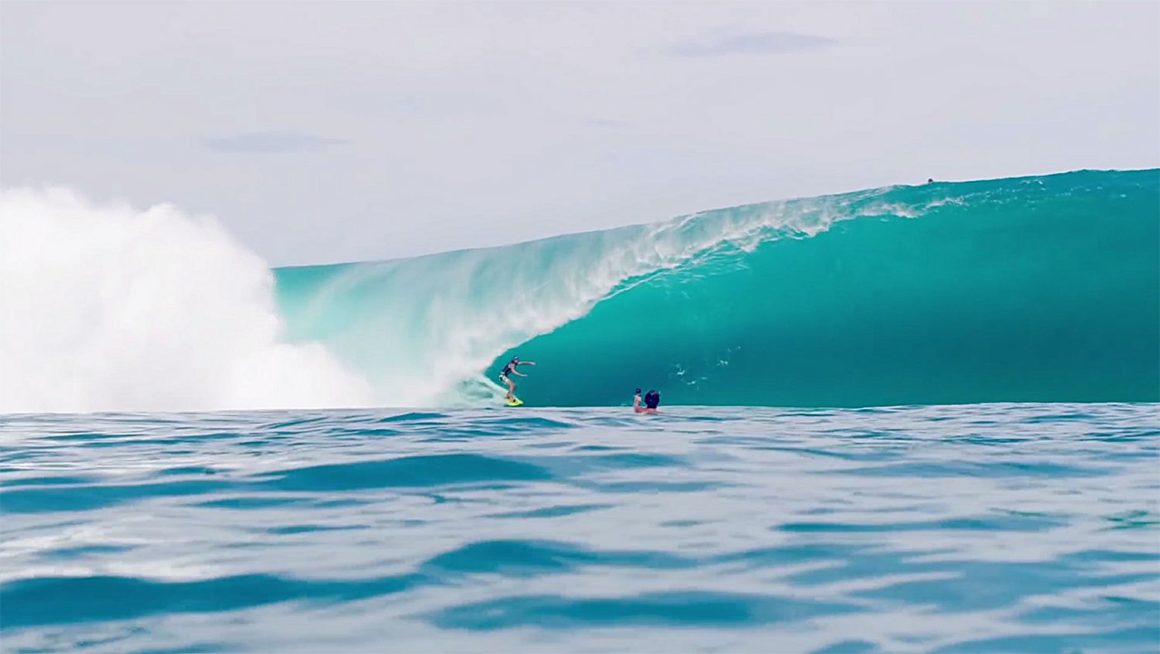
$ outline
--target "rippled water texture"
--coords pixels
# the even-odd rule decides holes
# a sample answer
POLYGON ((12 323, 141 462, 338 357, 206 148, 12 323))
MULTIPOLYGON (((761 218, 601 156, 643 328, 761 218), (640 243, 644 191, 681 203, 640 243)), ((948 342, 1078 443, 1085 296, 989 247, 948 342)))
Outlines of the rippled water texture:
POLYGON ((444 412, 298 412, 179 415, 19 416, 0 419, 0 468, 2 527, 0 614, 3 652, 603 652, 1143 652, 1160 650, 1160 528, 1157 405, 1055 405, 995 405, 828 411, 674 408, 665 416, 637 418, 619 409, 444 412))

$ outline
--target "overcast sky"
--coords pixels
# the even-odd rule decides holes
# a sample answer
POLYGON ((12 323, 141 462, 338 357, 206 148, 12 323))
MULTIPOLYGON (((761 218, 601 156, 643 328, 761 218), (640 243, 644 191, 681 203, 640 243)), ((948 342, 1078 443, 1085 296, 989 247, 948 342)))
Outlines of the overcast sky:
POLYGON ((599 3, 175 2, 1 2, 0 7, 0 180, 6 186, 47 183, 73 186, 95 200, 125 200, 140 206, 168 200, 190 212, 213 214, 273 265, 372 259, 523 240, 553 234, 650 221, 710 208, 937 178, 968 179, 1092 168, 1136 168, 1160 166, 1160 4, 1152 2, 775 3, 599 3))

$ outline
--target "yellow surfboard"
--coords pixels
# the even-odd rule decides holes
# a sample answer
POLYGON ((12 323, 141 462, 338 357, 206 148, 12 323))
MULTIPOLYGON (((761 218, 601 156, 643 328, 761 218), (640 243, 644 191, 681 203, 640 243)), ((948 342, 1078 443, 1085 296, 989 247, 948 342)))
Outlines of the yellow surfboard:
POLYGON ((513 400, 505 400, 505 406, 511 407, 515 407, 523 405, 523 401, 513 396, 513 400))

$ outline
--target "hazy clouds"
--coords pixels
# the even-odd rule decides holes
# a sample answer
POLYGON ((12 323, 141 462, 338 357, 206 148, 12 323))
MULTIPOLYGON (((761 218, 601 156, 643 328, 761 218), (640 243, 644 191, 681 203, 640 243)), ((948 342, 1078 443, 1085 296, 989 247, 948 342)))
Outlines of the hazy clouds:
POLYGON ((665 217, 719 206, 937 178, 977 178, 1075 169, 1151 167, 1160 164, 1160 6, 1154 3, 692 3, 472 4, 358 2, 62 3, 5 1, 0 6, 0 176, 5 185, 47 182, 72 186, 97 199, 120 198, 140 205, 169 200, 189 211, 211 213, 274 264, 364 259, 511 241, 665 217))
POLYGON ((206 146, 213 150, 224 153, 283 153, 318 148, 345 143, 345 141, 290 131, 265 131, 263 132, 249 132, 206 140, 206 146))
POLYGON ((717 56, 737 54, 780 54, 836 45, 836 41, 829 38, 789 32, 727 32, 722 34, 708 35, 674 44, 668 51, 676 55, 694 57, 717 56))

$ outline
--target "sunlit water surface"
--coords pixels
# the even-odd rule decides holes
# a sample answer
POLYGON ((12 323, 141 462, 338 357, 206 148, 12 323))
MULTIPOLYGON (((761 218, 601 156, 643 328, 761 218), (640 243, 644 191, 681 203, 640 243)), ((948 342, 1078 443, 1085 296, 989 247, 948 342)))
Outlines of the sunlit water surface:
POLYGON ((35 415, 0 417, 0 650, 20 652, 1160 652, 1160 412, 1157 405, 995 405, 857 410, 789 410, 674 407, 660 417, 638 417, 617 409, 429 412, 361 411, 65 416, 35 415))

